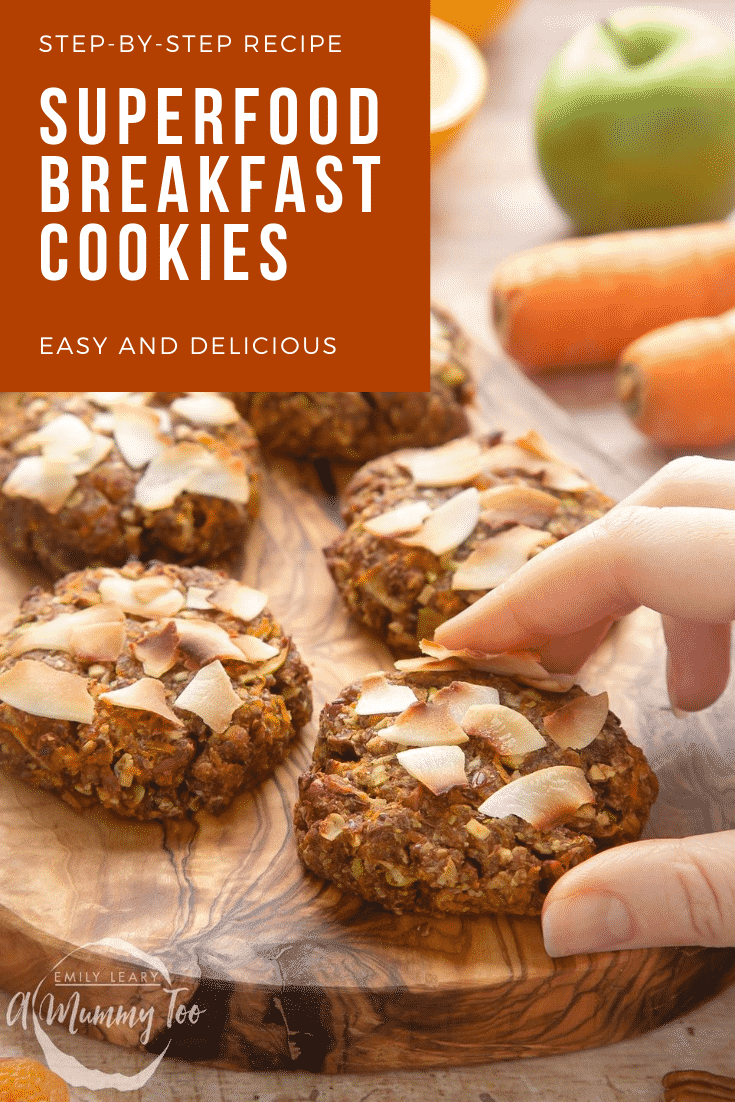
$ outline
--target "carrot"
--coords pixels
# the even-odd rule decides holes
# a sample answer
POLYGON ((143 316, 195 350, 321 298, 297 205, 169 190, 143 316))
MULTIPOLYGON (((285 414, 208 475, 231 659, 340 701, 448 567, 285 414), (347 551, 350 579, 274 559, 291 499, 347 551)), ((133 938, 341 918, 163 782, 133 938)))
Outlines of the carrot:
POLYGON ((655 330, 632 343, 622 354, 618 363, 617 389, 626 411, 640 430, 657 443, 674 448, 713 447, 735 440, 735 308, 716 318, 700 318, 683 321, 655 330))
POLYGON ((493 319, 503 348, 529 373, 614 362, 623 349, 635 339, 656 328, 683 319, 718 315, 735 305, 735 224, 710 223, 693 226, 621 232, 549 243, 508 259, 496 271, 492 288, 493 319))

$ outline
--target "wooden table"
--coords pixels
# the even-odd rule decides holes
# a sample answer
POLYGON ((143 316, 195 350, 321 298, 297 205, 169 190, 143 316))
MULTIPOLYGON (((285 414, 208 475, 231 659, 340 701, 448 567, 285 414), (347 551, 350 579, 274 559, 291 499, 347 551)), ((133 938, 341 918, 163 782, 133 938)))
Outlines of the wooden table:
MULTIPOLYGON (((540 75, 556 48, 580 25, 610 6, 597 0, 527 0, 485 51, 491 75, 486 107, 434 171, 433 293, 452 309, 470 333, 492 351, 497 350, 487 324, 486 290, 494 264, 509 253, 569 232, 564 219, 547 194, 534 166, 529 110, 540 75)), ((735 987, 707 1005, 653 1034, 613 1047, 563 1056, 441 1071, 326 1077, 303 1073, 241 1074, 165 1060, 147 1087, 121 1095, 116 1091, 72 1091, 74 1102, 105 1102, 123 1098, 175 1102, 255 1102, 422 1102, 460 1097, 468 1102, 570 1102, 612 1102, 619 1099, 653 1102, 659 1097, 661 1075, 674 1068, 700 1067, 722 1075, 735 1075, 735 987)), ((578 428, 642 480, 669 457, 643 440, 618 410, 607 373, 565 376, 543 382, 543 390, 566 409, 578 428)), ((149 1062, 147 1057, 81 1037, 71 1042, 61 1030, 57 1037, 87 1065, 132 1076, 149 1062)), ((40 1055, 33 1036, 5 1025, 6 998, 0 996, 0 1053, 40 1055)), ((730 0, 699 0, 698 8, 710 11, 735 35, 735 15, 730 0)))

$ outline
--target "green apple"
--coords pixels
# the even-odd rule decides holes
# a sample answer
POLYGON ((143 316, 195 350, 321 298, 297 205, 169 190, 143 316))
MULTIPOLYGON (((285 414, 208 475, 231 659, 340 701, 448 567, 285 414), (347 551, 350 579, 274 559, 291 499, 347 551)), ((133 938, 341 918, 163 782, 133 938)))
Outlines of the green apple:
POLYGON ((535 114, 536 144, 541 170, 552 194, 582 233, 711 221, 726 217, 735 206, 735 44, 707 18, 696 12, 675 8, 646 6, 619 10, 578 32, 556 56, 541 86, 535 114))

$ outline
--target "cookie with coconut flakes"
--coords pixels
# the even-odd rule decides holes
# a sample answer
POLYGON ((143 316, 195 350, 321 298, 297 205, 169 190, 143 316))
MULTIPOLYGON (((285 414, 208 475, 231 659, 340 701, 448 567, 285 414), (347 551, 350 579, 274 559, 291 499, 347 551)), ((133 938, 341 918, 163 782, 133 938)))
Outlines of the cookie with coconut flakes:
POLYGON ((342 512, 349 528, 324 550, 329 570, 351 614, 380 636, 396 654, 418 654, 420 639, 431 637, 437 627, 506 579, 530 557, 604 514, 614 503, 577 472, 551 455, 542 439, 534 432, 514 441, 498 433, 485 438, 463 437, 435 449, 406 449, 368 463, 355 474, 345 490, 342 512))
POLYGON ((0 409, 0 538, 17 560, 35 560, 54 577, 87 565, 104 564, 120 566, 130 559, 158 559, 186 564, 224 562, 239 551, 257 510, 257 440, 230 400, 214 393, 182 396, 166 407, 156 405, 149 393, 7 393, 0 409))
POLYGON ((299 458, 339 459, 358 463, 405 446, 435 446, 465 433, 469 430, 465 407, 471 401, 474 391, 471 377, 469 343, 454 320, 442 308, 431 306, 430 390, 426 392, 300 392, 284 393, 268 392, 236 393, 232 396, 243 415, 251 424, 262 445, 274 453, 299 458))
POLYGON ((238 792, 258 784, 284 757, 295 734, 311 717, 310 673, 291 642, 266 607, 267 595, 211 570, 158 563, 130 563, 121 569, 90 569, 64 576, 51 592, 35 588, 23 602, 19 616, 0 646, 0 768, 36 787, 54 792, 76 809, 99 805, 133 819, 176 819, 199 809, 220 813, 238 792))
POLYGON ((394 912, 539 914, 547 891, 564 872, 602 849, 639 838, 659 786, 641 751, 629 742, 616 717, 608 711, 607 693, 590 696, 547 675, 530 655, 486 657, 482 671, 457 658, 406 660, 402 673, 376 674, 348 687, 323 710, 311 768, 301 778, 294 820, 299 853, 308 870, 394 912))

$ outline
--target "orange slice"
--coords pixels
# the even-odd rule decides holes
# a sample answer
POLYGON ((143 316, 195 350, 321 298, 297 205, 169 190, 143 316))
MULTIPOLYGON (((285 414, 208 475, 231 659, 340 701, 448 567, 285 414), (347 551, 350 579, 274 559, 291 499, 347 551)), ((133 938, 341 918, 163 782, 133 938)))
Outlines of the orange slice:
POLYGON ((431 159, 452 140, 466 124, 480 105, 484 96, 487 80, 486 66, 481 54, 469 39, 454 27, 437 19, 431 18, 431 159))
POLYGON ((431 0, 431 14, 457 27, 473 40, 478 41, 484 38, 494 31, 518 0, 431 0))
POLYGON ((67 1087, 63 1080, 37 1061, 29 1058, 0 1059, 0 1102, 69 1102, 69 1096, 67 1087))

